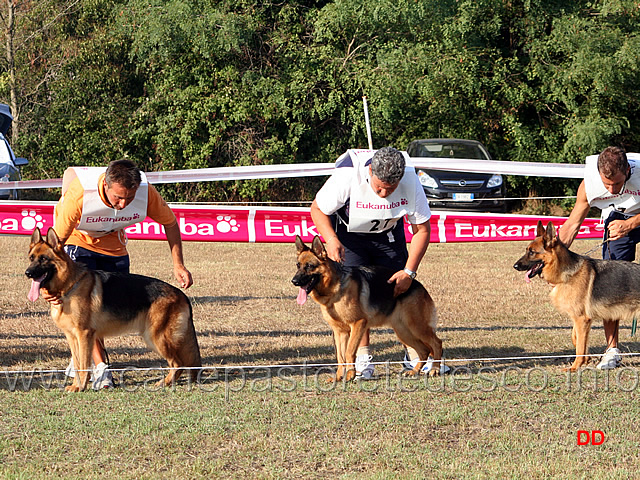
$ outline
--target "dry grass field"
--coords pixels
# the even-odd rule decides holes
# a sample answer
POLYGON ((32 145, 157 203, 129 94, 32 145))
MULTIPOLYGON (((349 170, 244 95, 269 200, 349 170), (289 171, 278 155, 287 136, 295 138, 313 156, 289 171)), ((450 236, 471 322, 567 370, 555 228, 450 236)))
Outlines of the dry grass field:
MULTIPOLYGON (((379 380, 334 385, 328 382, 330 365, 335 362, 330 331, 313 301, 298 307, 296 288, 289 282, 295 271, 295 246, 274 244, 185 243, 185 258, 196 283, 187 292, 193 304, 195 324, 206 370, 200 385, 184 383, 172 388, 153 388, 166 364, 135 336, 106 339, 110 360, 120 386, 114 390, 73 394, 63 392, 64 378, 59 372, 69 361, 67 342, 49 318, 45 300, 27 301, 29 282, 24 275, 28 237, 0 236, 2 293, 0 297, 0 477, 6 478, 444 478, 637 478, 640 404, 638 400, 638 357, 624 357, 624 368, 606 374, 588 367, 580 376, 561 372, 573 353, 570 320, 555 312, 548 299, 549 286, 538 278, 529 284, 511 266, 524 250, 525 243, 431 244, 417 276, 432 294, 440 313, 439 335, 456 374, 434 379, 405 380, 400 376, 402 351, 391 330, 373 330, 372 345, 379 380), (578 431, 603 431, 602 445, 578 445, 578 431)), ((131 241, 132 272, 154 276, 173 283, 168 247, 164 242, 131 241)), ((630 336, 630 325, 621 325, 622 352, 640 352, 640 340, 630 336)), ((590 341, 592 354, 604 351, 602 324, 595 324, 590 341)), ((577 240, 573 249, 583 253, 598 242, 577 240)))

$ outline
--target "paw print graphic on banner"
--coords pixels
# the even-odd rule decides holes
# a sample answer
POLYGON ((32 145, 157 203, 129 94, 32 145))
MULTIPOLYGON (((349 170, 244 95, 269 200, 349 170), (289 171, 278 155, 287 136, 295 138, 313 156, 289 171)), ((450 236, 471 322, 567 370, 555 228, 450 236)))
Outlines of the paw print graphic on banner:
POLYGON ((26 230, 29 231, 33 230, 37 227, 42 229, 44 225, 43 217, 33 210, 24 210, 20 213, 22 213, 21 227, 26 230))
POLYGON ((217 222, 216 229, 221 233, 238 232, 240 228, 236 220, 230 215, 218 215, 216 218, 217 222))

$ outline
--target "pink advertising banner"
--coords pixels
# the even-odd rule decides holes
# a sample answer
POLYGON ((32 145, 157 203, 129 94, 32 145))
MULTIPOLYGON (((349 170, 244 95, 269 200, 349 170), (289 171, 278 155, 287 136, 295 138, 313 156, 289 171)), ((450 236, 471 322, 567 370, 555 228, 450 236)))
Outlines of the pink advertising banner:
MULTIPOLYGON (((183 241, 283 243, 293 242, 296 235, 300 235, 305 241, 311 241, 317 232, 307 208, 249 207, 170 204, 178 219, 183 241)), ((448 211, 434 211, 431 220, 432 232, 431 243, 526 240, 534 239, 537 222, 541 219, 545 225, 551 220, 557 228, 564 223, 567 217, 553 217, 494 214, 482 214, 448 211)), ((44 230, 53 225, 53 209, 56 202, 0 202, 0 235, 30 235, 36 226, 44 230)), ((162 226, 148 218, 142 222, 126 228, 127 235, 132 239, 160 240, 165 238, 162 226)), ((603 229, 599 219, 587 218, 582 226, 578 238, 602 238, 603 229)), ((407 239, 412 237, 407 230, 407 239)))

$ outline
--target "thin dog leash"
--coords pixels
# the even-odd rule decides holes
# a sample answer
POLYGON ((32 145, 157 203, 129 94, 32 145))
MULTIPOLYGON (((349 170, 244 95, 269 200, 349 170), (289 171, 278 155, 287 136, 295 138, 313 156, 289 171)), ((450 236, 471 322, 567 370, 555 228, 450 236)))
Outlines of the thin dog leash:
MULTIPOLYGON (((598 244, 594 247, 590 249, 582 254, 584 256, 588 256, 595 251, 601 248, 603 245, 608 244, 609 241, 608 239, 607 239, 602 242, 598 244)), ((609 260, 611 256, 609 250, 608 245, 607 246, 607 250, 609 258, 609 260)))

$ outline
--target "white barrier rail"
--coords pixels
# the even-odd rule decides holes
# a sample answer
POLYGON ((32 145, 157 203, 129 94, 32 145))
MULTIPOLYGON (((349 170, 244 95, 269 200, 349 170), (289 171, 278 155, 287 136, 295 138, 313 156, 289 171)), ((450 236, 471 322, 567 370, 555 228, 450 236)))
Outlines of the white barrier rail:
MULTIPOLYGON (((269 178, 285 178, 315 176, 327 176, 331 174, 334 168, 334 163, 318 163, 316 164, 290 164, 209 168, 154 172, 145 173, 152 184, 240 180, 269 178)), ((534 176, 561 178, 583 178, 584 165, 578 164, 554 164, 538 162, 516 162, 492 160, 462 159, 440 159, 415 157, 411 160, 417 168, 427 168, 441 170, 482 173, 497 173, 511 175, 534 176)), ((61 188, 63 179, 43 179, 41 180, 13 181, 2 183, 2 188, 23 189, 50 188, 61 188)))

